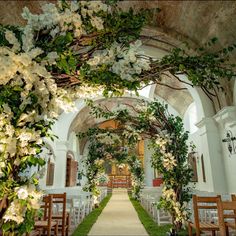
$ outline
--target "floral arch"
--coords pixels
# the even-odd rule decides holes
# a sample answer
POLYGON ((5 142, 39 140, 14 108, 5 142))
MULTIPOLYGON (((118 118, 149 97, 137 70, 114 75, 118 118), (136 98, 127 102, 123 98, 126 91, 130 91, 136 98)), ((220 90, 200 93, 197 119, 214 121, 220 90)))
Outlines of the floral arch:
MULTIPOLYGON (((92 101, 88 101, 88 104, 91 108, 91 114, 97 117, 103 117, 107 119, 112 118, 118 123, 116 129, 98 128, 100 127, 91 128, 85 133, 80 133, 79 138, 89 137, 90 142, 88 158, 86 163, 87 167, 88 188, 90 191, 97 190, 96 185, 96 177, 98 173, 103 171, 101 165, 103 160, 107 159, 106 155, 111 159, 119 159, 123 164, 126 160, 132 166, 138 158, 133 155, 129 156, 126 150, 121 148, 123 143, 128 147, 133 147, 140 139, 147 139, 151 141, 150 148, 154 150, 151 159, 152 166, 156 168, 159 173, 163 175, 163 190, 160 202, 159 207, 163 208, 171 214, 173 220, 173 224, 176 230, 179 230, 189 216, 188 207, 188 203, 191 198, 191 187, 189 186, 192 176, 192 170, 188 162, 188 147, 187 142, 189 133, 184 131, 182 120, 180 117, 169 114, 167 105, 163 105, 159 102, 155 100, 151 102, 143 101, 134 106, 124 103, 121 109, 110 110, 101 104, 95 106, 92 101), (115 154, 117 151, 117 158, 115 154)), ((134 184, 133 195, 139 199, 139 193, 142 187, 143 175, 140 171, 140 165, 137 165, 137 169, 133 168, 133 173, 139 173, 134 176, 138 184, 134 184)))
MULTIPOLYGON (((74 102, 77 98, 81 98, 102 92, 103 96, 121 96, 126 90, 136 92, 149 84, 160 83, 162 77, 167 71, 173 75, 173 79, 179 80, 177 75, 185 74, 189 80, 179 82, 193 86, 197 86, 213 101, 223 89, 222 82, 233 77, 234 73, 231 66, 224 64, 230 52, 234 49, 236 45, 231 45, 215 53, 209 53, 206 48, 200 48, 192 52, 187 49, 174 48, 172 52, 158 61, 143 54, 138 50, 141 44, 139 40, 142 27, 148 20, 150 12, 146 11, 135 12, 131 9, 125 12, 116 7, 116 1, 106 0, 107 4, 99 1, 85 1, 73 2, 59 1, 57 5, 52 3, 42 6, 42 14, 34 15, 25 7, 22 16, 26 21, 25 27, 9 26, 0 26, 0 136, 0 226, 5 233, 22 234, 26 232, 30 232, 34 224, 33 218, 39 207, 38 203, 41 196, 38 186, 38 179, 36 173, 29 176, 23 176, 24 171, 28 168, 46 165, 41 153, 47 137, 52 140, 56 138, 51 131, 53 124, 62 110, 69 111, 74 108, 74 102)), ((212 45, 217 40, 213 39, 208 45, 212 45)))

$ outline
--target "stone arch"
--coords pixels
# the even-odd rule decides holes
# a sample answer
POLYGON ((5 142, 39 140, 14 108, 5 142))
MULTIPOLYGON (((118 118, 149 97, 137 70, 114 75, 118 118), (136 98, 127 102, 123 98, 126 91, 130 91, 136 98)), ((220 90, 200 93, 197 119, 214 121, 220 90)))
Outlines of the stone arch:
MULTIPOLYGON (((65 140, 70 140, 72 133, 76 134, 76 130, 80 132, 86 131, 85 130, 89 127, 91 127, 97 124, 106 121, 102 118, 98 119, 96 119, 89 114, 89 109, 83 101, 78 107, 76 114, 74 113, 72 117, 71 114, 67 114, 63 113, 63 117, 66 117, 66 115, 70 115, 70 123, 68 118, 67 120, 67 124, 66 129, 63 135, 64 135, 65 140)), ((111 98, 107 100, 103 97, 98 97, 94 98, 95 105, 97 103, 103 102, 101 103, 108 101, 109 104, 112 99, 116 105, 113 107, 121 106, 122 104, 122 100, 132 101, 136 101, 137 102, 141 100, 152 101, 156 96, 157 98, 156 94, 152 99, 142 96, 138 96, 131 94, 125 94, 127 95, 122 97, 116 98, 111 98)), ((78 146, 77 150, 79 155, 83 155, 84 153, 84 149, 86 144, 86 140, 83 140, 78 142, 78 146)), ((170 111, 173 110, 175 115, 179 115, 179 113, 173 108, 171 108, 170 111)), ((171 105, 166 101, 162 99, 161 101, 163 101, 169 105, 171 107, 171 105)), ((60 124, 60 126, 64 127, 64 124, 60 124)))
POLYGON ((45 143, 45 149, 46 147, 45 153, 47 149, 48 151, 48 153, 46 153, 52 157, 54 162, 56 161, 56 156, 54 150, 53 142, 50 140, 46 140, 45 143))

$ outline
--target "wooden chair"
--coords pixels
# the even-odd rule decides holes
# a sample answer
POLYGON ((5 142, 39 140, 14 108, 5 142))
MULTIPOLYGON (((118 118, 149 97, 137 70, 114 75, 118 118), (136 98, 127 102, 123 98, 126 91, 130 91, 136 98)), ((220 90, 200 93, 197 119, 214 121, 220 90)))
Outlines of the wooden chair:
POLYGON ((210 221, 208 222, 204 222, 200 221, 199 214, 199 210, 202 209, 208 210, 217 209, 218 211, 221 200, 221 198, 219 195, 216 197, 201 197, 194 195, 193 196, 193 201, 194 219, 194 223, 190 222, 188 224, 188 230, 189 236, 192 236, 192 228, 195 228, 196 232, 196 236, 200 236, 201 231, 211 231, 213 236, 214 236, 216 231, 220 231, 220 225, 210 221))
POLYGON ((44 233, 45 231, 47 232, 47 236, 51 236, 51 230, 55 231, 54 232, 54 235, 57 236, 58 234, 58 225, 57 221, 52 221, 52 197, 50 196, 45 196, 43 199, 43 203, 44 203, 41 207, 43 210, 44 208, 43 220, 37 220, 35 223, 35 230, 42 230, 44 233))
POLYGON ((223 229, 220 235, 223 236, 228 236, 229 234, 229 228, 236 230, 236 197, 235 195, 231 195, 231 197, 232 201, 222 201, 220 206, 221 216, 220 218, 223 229), (233 220, 233 222, 230 222, 226 220, 229 219, 233 220), (228 212, 225 212, 226 211, 228 212))
POLYGON ((56 213, 53 213, 52 218, 53 220, 57 220, 58 222, 58 230, 61 231, 62 235, 63 236, 68 236, 69 234, 70 221, 70 217, 69 212, 66 211, 66 193, 62 193, 64 194, 50 194, 50 195, 52 198, 53 204, 56 204, 57 209, 56 213))

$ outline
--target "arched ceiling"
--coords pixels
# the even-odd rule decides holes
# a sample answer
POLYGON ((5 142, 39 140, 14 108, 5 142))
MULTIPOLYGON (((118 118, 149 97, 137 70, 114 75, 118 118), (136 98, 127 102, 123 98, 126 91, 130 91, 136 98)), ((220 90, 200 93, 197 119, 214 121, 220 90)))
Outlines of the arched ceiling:
POLYGON ((236 38, 236 21, 235 17, 236 13, 236 1, 162 1, 154 0, 144 1, 141 0, 137 1, 123 1, 119 3, 122 9, 127 9, 130 7, 137 9, 145 8, 146 9, 160 8, 160 13, 154 13, 151 24, 149 25, 176 39, 183 42, 184 41, 197 45, 202 45, 214 37, 218 37, 219 41, 218 47, 226 46, 226 45, 234 43, 236 38))
MULTIPOLYGON (((187 41, 191 47, 194 48, 207 42, 212 38, 216 36, 219 40, 219 43, 214 46, 213 51, 230 44, 234 43, 236 38, 236 17, 236 1, 160 1, 154 0, 144 1, 140 0, 138 1, 120 1, 119 5, 122 9, 126 10, 132 7, 136 10, 143 8, 148 9, 155 9, 160 8, 160 12, 154 10, 154 14, 150 23, 142 32, 142 35, 158 38, 160 41, 144 39, 145 45, 155 47, 160 49, 164 52, 168 52, 174 46, 172 45, 178 46, 187 41)), ((0 23, 7 24, 23 25, 24 21, 21 17, 22 8, 26 6, 34 13, 39 13, 42 5, 48 2, 57 2, 55 1, 0 1, 0 23)), ((155 92, 156 95, 163 98, 169 103, 182 115, 183 115, 187 108, 192 102, 192 96, 186 91, 176 91, 169 88, 157 85, 155 92)), ((167 83, 171 85, 181 87, 183 86, 173 79, 167 83)), ((163 77, 163 81, 169 79, 163 77)), ((236 52, 232 55, 235 56, 236 52)))
POLYGON ((194 101, 191 95, 187 89, 185 88, 184 84, 181 83, 171 75, 168 75, 171 77, 166 76, 162 76, 162 80, 161 83, 162 83, 169 86, 158 85, 157 83, 155 90, 155 95, 162 98, 166 101, 179 113, 182 118, 190 104, 194 101), (182 89, 181 90, 177 90, 172 88, 182 89))
MULTIPOLYGON (((104 121, 104 119, 97 119, 93 116, 90 114, 91 110, 88 106, 86 106, 80 111, 74 119, 70 126, 69 133, 74 132, 76 133, 81 132, 87 131, 88 128, 93 127, 97 124, 98 124, 104 121)), ((107 99, 105 98, 95 101, 95 105, 99 106, 100 105, 105 106, 110 110, 120 107, 124 104, 128 104, 134 106, 139 103, 140 103, 140 99, 129 97, 122 97, 118 98, 111 98, 107 99)))
MULTIPOLYGON (((70 132, 74 132, 77 134, 80 132, 85 132, 90 128, 95 126, 105 121, 104 119, 98 119, 93 116, 90 114, 91 110, 88 106, 86 106, 79 112, 72 122, 70 126, 68 134, 72 133, 70 132)), ((95 103, 98 107, 100 105, 105 106, 110 110, 117 108, 122 106, 122 104, 128 104, 134 106, 140 103, 140 99, 127 97, 123 97, 119 98, 102 99, 95 101, 95 103)), ((85 145, 87 141, 87 139, 83 139, 79 141, 79 146, 80 154, 83 154, 83 150, 85 145)))
MULTIPOLYGON (((128 9, 131 7, 135 9, 139 9, 143 8, 148 9, 154 9, 158 8, 161 10, 158 14, 154 12, 152 20, 149 25, 151 27, 158 30, 159 34, 157 35, 164 37, 165 34, 176 40, 182 41, 187 41, 196 45, 201 45, 208 41, 212 38, 215 37, 219 38, 219 47, 234 43, 236 36, 236 21, 235 17, 236 13, 236 1, 172 1, 146 0, 132 1, 120 1, 119 6, 123 9, 128 9)), ((22 8, 26 6, 34 13, 39 13, 42 5, 48 2, 57 2, 55 1, 23 1, 0 1, 0 23, 5 24, 24 24, 24 21, 21 17, 22 8)))

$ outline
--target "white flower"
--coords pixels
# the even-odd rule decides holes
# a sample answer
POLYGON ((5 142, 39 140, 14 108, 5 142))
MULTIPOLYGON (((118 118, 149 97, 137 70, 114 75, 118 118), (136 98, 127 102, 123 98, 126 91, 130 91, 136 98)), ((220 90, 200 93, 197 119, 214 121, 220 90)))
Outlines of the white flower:
POLYGON ((55 37, 60 31, 59 27, 57 25, 55 28, 50 31, 50 34, 54 39, 55 37))
POLYGON ((164 156, 163 163, 164 169, 165 167, 168 171, 172 170, 176 165, 177 167, 177 163, 174 156, 170 153, 165 153, 164 156))
POLYGON ((15 200, 14 200, 10 205, 5 213, 3 217, 3 220, 7 222, 8 221, 14 221, 18 224, 21 224, 24 220, 25 210, 23 206, 21 205, 19 201, 15 200))
POLYGON ((2 168, 5 168, 6 166, 6 164, 5 163, 1 161, 0 164, 0 178, 3 177, 4 173, 3 174, 2 168))
POLYGON ((0 151, 1 153, 5 151, 6 145, 7 144, 0 144, 0 151))
POLYGON ((173 189, 167 189, 165 186, 162 190, 162 194, 163 198, 164 198, 168 201, 177 199, 176 198, 176 194, 173 189))
POLYGON ((23 200, 27 199, 28 195, 28 192, 25 186, 23 187, 19 187, 21 188, 17 189, 17 195, 19 199, 23 199, 23 200))
POLYGON ((57 53, 58 52, 51 52, 47 54, 47 61, 49 64, 50 65, 55 64, 56 63, 56 59, 60 58, 59 57, 57 53))
POLYGON ((79 8, 79 6, 77 2, 73 1, 71 1, 70 10, 73 12, 77 11, 79 8))
POLYGON ((40 207, 40 199, 42 198, 43 194, 44 193, 34 190, 30 190, 32 191, 29 191, 30 198, 29 199, 31 206, 33 209, 39 209, 40 207))
POLYGON ((8 30, 6 30, 5 35, 6 39, 9 43, 13 45, 13 51, 18 51, 20 48, 20 44, 15 35, 12 31, 8 30))
POLYGON ((102 18, 94 16, 94 17, 90 19, 92 26, 99 30, 103 30, 104 29, 103 22, 102 18))
POLYGON ((7 126, 6 124, 5 130, 6 128, 5 133, 6 135, 12 137, 15 131, 14 127, 12 125, 8 124, 7 126))
POLYGON ((104 162, 104 160, 102 159, 96 159, 94 163, 95 163, 95 165, 101 166, 104 162))
POLYGON ((16 153, 16 149, 17 149, 16 145, 17 147, 17 142, 16 138, 12 138, 10 136, 7 140, 6 152, 8 152, 12 158, 16 153))

